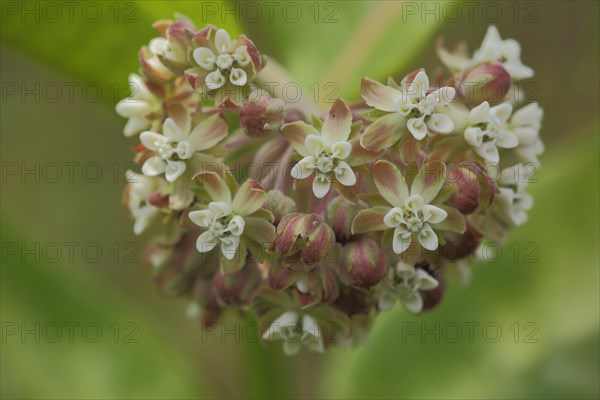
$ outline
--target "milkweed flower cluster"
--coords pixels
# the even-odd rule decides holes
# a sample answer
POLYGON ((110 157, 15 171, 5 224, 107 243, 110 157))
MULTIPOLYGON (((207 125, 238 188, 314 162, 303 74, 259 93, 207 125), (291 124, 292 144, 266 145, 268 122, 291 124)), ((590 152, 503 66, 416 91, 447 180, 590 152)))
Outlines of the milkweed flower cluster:
POLYGON ((281 341, 285 352, 292 355, 304 347, 317 353, 334 346, 348 346, 363 343, 376 315, 400 302, 406 311, 417 314, 435 307, 443 299, 448 274, 459 266, 461 271, 485 240, 502 243, 512 228, 524 224, 533 203, 526 182, 544 149, 539 134, 543 112, 537 102, 526 103, 518 88, 518 80, 533 77, 533 70, 521 62, 519 44, 514 40, 502 40, 495 26, 490 27, 480 48, 470 55, 460 47, 449 53, 439 41, 437 51, 447 71, 434 76, 419 68, 398 81, 390 77, 386 83, 367 76, 356 84, 361 97, 351 104, 339 98, 321 115, 313 115, 318 106, 289 103, 260 87, 255 78, 263 72, 267 59, 247 36, 234 37, 228 32, 211 25, 198 29, 186 17, 156 22, 157 36, 139 51, 140 71, 129 76, 132 94, 117 104, 116 113, 128 119, 123 133, 137 142, 133 147, 139 171, 128 171, 125 204, 134 221, 134 234, 153 235, 145 254, 161 293, 187 297, 203 323, 216 323, 229 308, 256 319, 263 342, 281 341), (252 175, 239 166, 251 165, 259 172, 252 175))

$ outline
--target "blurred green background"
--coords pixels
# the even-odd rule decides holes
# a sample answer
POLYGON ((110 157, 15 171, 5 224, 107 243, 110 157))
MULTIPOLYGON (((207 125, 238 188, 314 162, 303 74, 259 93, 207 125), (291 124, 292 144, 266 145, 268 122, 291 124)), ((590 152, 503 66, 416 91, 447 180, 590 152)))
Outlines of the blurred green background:
POLYGON ((481 2, 470 15, 463 5, 461 18, 447 3, 382 1, 276 2, 270 18, 267 7, 260 3, 261 18, 245 3, 158 1, 124 2, 80 2, 70 16, 64 3, 57 2, 61 15, 43 2, 2 2, 1 40, 1 148, 2 170, 1 221, 2 246, 0 394, 2 398, 307 398, 599 398, 599 390, 599 146, 599 3, 595 1, 481 2), (158 296, 148 267, 139 262, 146 237, 137 238, 121 204, 122 178, 135 141, 122 136, 124 121, 113 112, 116 101, 127 94, 126 76, 137 69, 137 49, 155 35, 150 25, 157 19, 171 18, 176 10, 189 16, 200 26, 209 21, 237 33, 246 32, 262 51, 286 67, 309 96, 317 82, 322 100, 327 82, 336 82, 346 100, 357 99, 360 76, 398 77, 420 66, 433 70, 439 65, 434 52, 435 36, 443 35, 448 47, 464 39, 472 50, 478 47, 490 22, 496 23, 503 38, 515 38, 521 43, 523 62, 537 71, 528 92, 545 110, 542 133, 546 146, 537 182, 530 185, 536 201, 527 224, 515 230, 496 262, 474 265, 471 286, 463 287, 452 279, 445 300, 436 310, 418 317, 410 316, 399 307, 381 315, 370 334, 371 344, 357 349, 284 357, 278 345, 267 347, 216 335, 203 336, 198 323, 185 317, 186 302, 158 296), (427 332, 438 325, 448 330, 439 340, 427 332), (462 337, 454 343, 453 327, 462 326, 462 337), (534 258, 526 258, 532 242, 538 246, 534 258), (26 252, 38 245, 40 259, 26 252), (473 339, 468 338, 468 324, 475 326, 473 339), (417 327, 418 334, 406 335, 409 327, 417 327), (70 258, 68 243, 77 242, 70 258), (37 173, 20 174, 39 165, 37 173), (62 335, 53 343, 59 325, 62 335), (503 330, 496 342, 496 326, 503 330))

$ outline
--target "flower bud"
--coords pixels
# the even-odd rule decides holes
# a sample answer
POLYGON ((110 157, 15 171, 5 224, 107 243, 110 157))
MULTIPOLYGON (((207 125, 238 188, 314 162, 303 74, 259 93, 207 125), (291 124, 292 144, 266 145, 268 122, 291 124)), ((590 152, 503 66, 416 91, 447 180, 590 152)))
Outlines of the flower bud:
POLYGON ((354 218, 363 207, 351 203, 343 197, 340 196, 333 199, 329 204, 326 211, 325 218, 326 223, 331 227, 335 234, 338 241, 343 242, 347 241, 352 237, 351 228, 354 218))
POLYGON ((335 244, 335 234, 328 225, 323 222, 317 214, 311 214, 293 213, 285 216, 280 222, 277 228, 277 236, 275 240, 275 250, 284 258, 284 262, 291 268, 298 269, 307 269, 304 267, 310 267, 334 254, 335 244))
POLYGON ((367 292, 350 287, 345 290, 340 291, 338 298, 336 299, 335 306, 341 311, 350 316, 358 314, 367 314, 371 309, 374 303, 367 292))
POLYGON ((215 272, 213 283, 213 289, 218 303, 224 307, 228 305, 242 305, 247 302, 252 292, 257 288, 261 281, 261 274, 255 263, 250 263, 232 275, 224 276, 219 269, 215 272))
POLYGON ((387 257, 374 240, 370 239, 362 239, 356 242, 351 242, 345 245, 342 251, 340 270, 340 274, 343 280, 349 285, 358 288, 366 289, 375 285, 388 275, 389 267, 389 261, 387 257))
MULTIPOLYGON (((419 291, 421 295, 423 302, 423 306, 422 311, 426 311, 435 308, 441 301, 445 292, 446 287, 446 283, 444 271, 440 267, 439 269, 429 273, 438 281, 438 285, 435 289, 419 291)), ((428 266, 422 269, 429 270, 428 266)))
POLYGON ((464 73, 460 85, 463 98, 471 105, 477 105, 485 101, 491 104, 495 104, 501 102, 508 92, 511 83, 511 79, 510 75, 499 62, 495 61, 488 63, 479 65, 464 73))
POLYGON ((445 258, 452 261, 464 258, 474 253, 483 238, 483 234, 474 226, 470 224, 467 224, 467 230, 462 234, 447 231, 445 234, 446 239, 446 243, 439 248, 441 255, 445 258))
POLYGON ((265 137, 277 132, 283 123, 284 102, 280 99, 274 99, 266 92, 260 89, 251 92, 247 99, 245 99, 240 112, 240 123, 246 134, 251 137, 265 137))
POLYGON ((282 218, 291 213, 295 212, 297 207, 295 202, 289 197, 285 195, 279 190, 272 190, 266 193, 266 199, 262 207, 272 212, 275 218, 274 225, 278 225, 282 218))
POLYGON ((452 164, 447 167, 446 181, 448 185, 455 189, 454 193, 445 201, 445 204, 455 208, 465 215, 472 213, 478 208, 479 204, 480 189, 478 179, 475 171, 481 170, 476 164, 468 162, 464 162, 457 164, 452 164))

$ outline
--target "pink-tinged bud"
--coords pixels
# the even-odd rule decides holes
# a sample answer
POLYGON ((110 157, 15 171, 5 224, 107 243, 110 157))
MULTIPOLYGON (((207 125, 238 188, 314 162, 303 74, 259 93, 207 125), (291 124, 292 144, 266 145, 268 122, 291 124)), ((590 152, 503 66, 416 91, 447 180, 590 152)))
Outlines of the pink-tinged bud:
POLYGON ((281 99, 274 99, 266 92, 260 89, 252 91, 247 99, 245 99, 240 112, 240 123, 246 134, 251 137, 265 137, 277 132, 283 123, 284 103, 281 99))
POLYGON ((288 267, 295 269, 305 269, 313 266, 319 262, 327 262, 329 257, 335 256, 335 250, 336 246, 334 233, 328 225, 324 223, 317 214, 311 214, 293 213, 287 215, 282 219, 277 228, 277 236, 275 242, 275 249, 283 258, 288 267))
POLYGON ((155 245, 149 248, 145 254, 145 258, 149 260, 154 259, 153 255, 159 252, 168 252, 166 257, 156 266, 154 279, 160 293, 168 297, 176 296, 182 293, 189 291, 193 285, 197 277, 208 276, 212 275, 218 267, 219 258, 209 253, 199 253, 196 249, 196 234, 188 233, 174 245, 155 245))
POLYGON ((262 207, 272 212, 275 218, 274 225, 278 225, 281 220, 287 215, 295 212, 297 208, 296 203, 289 197, 285 195, 279 190, 272 190, 267 192, 265 201, 262 207))
POLYGON ((444 203, 455 208, 465 215, 472 213, 479 207, 480 187, 478 180, 477 171, 482 171, 476 164, 468 162, 463 162, 459 164, 452 164, 447 166, 446 180, 447 184, 454 189, 454 193, 444 203))
POLYGON ((351 228, 354 218, 363 207, 351 203, 340 195, 332 200, 327 207, 325 218, 326 223, 331 227, 335 234, 338 241, 342 242, 346 242, 352 237, 351 228))
POLYGON ((342 290, 336 300, 335 305, 339 310, 350 316, 358 314, 368 314, 374 304, 373 298, 367 292, 350 287, 345 290, 342 290))
POLYGON ((308 272, 302 272, 301 278, 304 282, 296 280, 295 284, 299 298, 301 307, 306 308, 321 303, 330 303, 336 300, 339 294, 339 286, 337 278, 330 268, 320 266, 308 272))
POLYGON ((423 301, 423 307, 422 311, 426 311, 435 308, 441 301, 445 292, 446 287, 446 283, 444 271, 440 268, 436 269, 435 271, 431 272, 427 265, 424 269, 428 271, 438 282, 438 286, 431 290, 426 290, 420 291, 423 301))
POLYGON ((366 238, 356 242, 351 242, 345 245, 342 252, 340 267, 340 275, 344 282, 353 287, 364 289, 370 288, 378 283, 388 274, 389 268, 389 261, 387 257, 374 240, 366 238))
POLYGON ((446 179, 447 185, 455 189, 453 194, 444 203, 455 208, 465 215, 472 213, 480 207, 485 208, 492 204, 496 189, 495 183, 485 172, 479 165, 471 162, 460 162, 462 163, 449 165, 447 170, 446 179))
POLYGON ((477 105, 485 101, 491 104, 495 104, 501 102, 508 92, 511 84, 511 79, 510 75, 498 61, 478 65, 463 74, 460 85, 462 95, 466 102, 472 105, 477 105))
POLYGON ((148 198, 147 202, 155 207, 160 208, 168 208, 169 204, 169 196, 159 191, 158 191, 154 193, 148 198))
POLYGON ((242 305, 246 303, 252 293, 261 283, 261 274, 255 263, 250 262, 243 268, 232 275, 224 276, 219 269, 215 273, 213 281, 213 289, 218 303, 224 307, 228 305, 242 305))
POLYGON ((448 231, 445 233, 446 243, 439 248, 441 255, 445 258, 452 261, 458 260, 469 256, 474 253, 481 242, 483 235, 476 227, 470 224, 467 224, 467 230, 462 234, 448 231))

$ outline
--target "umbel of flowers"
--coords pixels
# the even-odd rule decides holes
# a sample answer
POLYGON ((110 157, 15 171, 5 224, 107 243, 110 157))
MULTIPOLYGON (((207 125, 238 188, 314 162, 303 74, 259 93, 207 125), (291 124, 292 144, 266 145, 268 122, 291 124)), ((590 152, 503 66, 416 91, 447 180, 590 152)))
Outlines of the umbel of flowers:
POLYGON ((480 48, 469 56, 460 45, 452 54, 439 45, 437 51, 447 70, 434 80, 424 69, 416 69, 398 80, 390 77, 385 83, 367 76, 355 84, 362 97, 350 104, 341 98, 319 113, 317 105, 287 103, 256 83, 267 59, 247 36, 232 37, 227 31, 211 25, 198 29, 186 17, 156 22, 157 36, 139 51, 140 70, 129 77, 133 94, 116 104, 118 114, 128 119, 123 133, 132 139, 138 171, 128 171, 124 202, 133 220, 134 234, 152 237, 145 253, 161 294, 186 297, 190 301, 189 313, 204 323, 217 323, 229 308, 260 322, 262 342, 282 342, 283 350, 290 355, 304 348, 319 352, 334 346, 352 346, 362 343, 378 314, 400 302, 408 313, 417 314, 435 307, 443 298, 448 276, 464 269, 485 242, 502 243, 512 228, 524 224, 533 202, 526 182, 544 149, 539 134, 543 112, 536 102, 528 102, 519 88, 519 80, 532 77, 534 72, 520 61, 520 47, 514 39, 503 40, 494 26, 489 28, 480 48))

